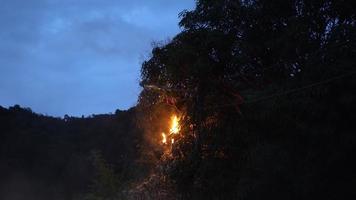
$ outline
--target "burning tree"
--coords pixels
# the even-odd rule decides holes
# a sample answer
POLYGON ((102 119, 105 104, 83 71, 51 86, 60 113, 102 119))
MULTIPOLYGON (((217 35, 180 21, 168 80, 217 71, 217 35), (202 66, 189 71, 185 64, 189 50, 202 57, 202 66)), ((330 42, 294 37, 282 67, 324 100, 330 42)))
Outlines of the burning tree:
MULTIPOLYGON (((302 91, 305 96, 299 98, 310 98, 305 90, 352 74, 342 72, 352 72, 355 55, 355 15, 350 9, 356 7, 348 0, 344 5, 333 1, 279 1, 272 3, 268 1, 233 1, 225 0, 211 1, 199 0, 195 10, 182 12, 180 25, 184 30, 166 44, 155 47, 152 51, 152 57, 143 63, 141 71, 141 86, 145 88, 140 95, 139 106, 145 115, 144 119, 149 137, 154 138, 153 147, 157 153, 157 162, 163 175, 171 179, 182 196, 188 199, 211 198, 216 194, 226 193, 224 198, 235 199, 237 189, 242 177, 241 171, 250 157, 250 148, 258 145, 258 138, 264 138, 263 132, 273 138, 271 128, 275 123, 272 118, 280 120, 287 126, 293 127, 280 110, 286 109, 285 113, 291 112, 288 106, 292 101, 281 98, 302 91), (179 138, 170 130, 172 125, 178 128, 179 138), (176 123, 169 122, 173 115, 177 115, 176 123), (161 153, 169 147, 169 153, 161 153), (343 70, 334 70, 341 66, 343 70), (324 79, 320 80, 321 71, 324 79), (253 121, 254 127, 250 125, 253 121)), ((316 88, 318 94, 325 94, 323 90, 316 88)))

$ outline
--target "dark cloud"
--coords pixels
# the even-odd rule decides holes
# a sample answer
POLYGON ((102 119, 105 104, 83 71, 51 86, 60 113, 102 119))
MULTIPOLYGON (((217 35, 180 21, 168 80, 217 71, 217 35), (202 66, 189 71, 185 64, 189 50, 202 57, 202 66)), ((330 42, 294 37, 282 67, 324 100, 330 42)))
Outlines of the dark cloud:
POLYGON ((139 90, 139 70, 141 58, 148 55, 152 41, 165 40, 178 32, 178 13, 185 9, 192 9, 194 0, 181 0, 177 1, 157 0, 144 1, 140 0, 41 0, 0 0, 0 105, 7 106, 18 104, 30 107, 37 112, 60 116, 67 114, 76 115, 111 112, 118 108, 125 109, 135 104, 139 90))

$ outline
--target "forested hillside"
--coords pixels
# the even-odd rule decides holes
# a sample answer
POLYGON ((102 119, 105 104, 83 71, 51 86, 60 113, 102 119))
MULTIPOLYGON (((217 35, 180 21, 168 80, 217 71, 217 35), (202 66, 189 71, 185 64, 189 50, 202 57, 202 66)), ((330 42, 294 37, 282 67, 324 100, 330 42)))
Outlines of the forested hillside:
POLYGON ((139 157, 140 147, 142 136, 141 132, 136 128, 135 119, 136 112, 134 108, 127 111, 117 110, 115 114, 94 115, 90 117, 82 118, 71 117, 57 118, 37 114, 28 109, 15 106, 8 109, 0 107, 0 199, 8 200, 17 199, 35 200, 42 199, 73 199, 93 193, 101 193, 101 185, 108 184, 104 187, 109 187, 111 183, 107 183, 103 179, 100 184, 95 184, 96 178, 103 178, 101 173, 105 173, 106 167, 113 169, 108 176, 117 176, 118 181, 123 184, 145 174, 145 172, 136 161, 139 157), (101 168, 104 164, 105 169, 101 168))

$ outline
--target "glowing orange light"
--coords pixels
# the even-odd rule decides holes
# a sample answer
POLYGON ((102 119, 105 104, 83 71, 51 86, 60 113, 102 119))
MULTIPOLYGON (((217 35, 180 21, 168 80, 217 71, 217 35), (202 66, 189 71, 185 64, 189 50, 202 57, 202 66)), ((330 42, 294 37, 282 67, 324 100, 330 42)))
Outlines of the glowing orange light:
POLYGON ((178 134, 180 130, 178 117, 175 115, 174 114, 171 118, 171 123, 170 134, 178 134))
POLYGON ((165 144, 167 143, 167 139, 165 133, 162 132, 162 143, 165 144))
POLYGON ((179 118, 175 115, 173 115, 172 117, 171 115, 170 124, 169 133, 167 136, 163 131, 161 135, 162 135, 162 142, 163 144, 167 144, 168 142, 166 141, 170 139, 171 144, 173 144, 175 141, 175 139, 170 135, 174 135, 179 134, 180 128, 179 122, 179 118))

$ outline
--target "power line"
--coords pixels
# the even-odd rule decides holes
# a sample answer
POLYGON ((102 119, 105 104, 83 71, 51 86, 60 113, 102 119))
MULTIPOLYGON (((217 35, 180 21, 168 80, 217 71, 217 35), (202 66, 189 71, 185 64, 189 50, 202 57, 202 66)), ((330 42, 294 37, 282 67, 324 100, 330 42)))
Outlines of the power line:
MULTIPOLYGON (((324 84, 331 82, 335 80, 341 79, 351 75, 356 74, 356 70, 349 73, 338 76, 333 77, 328 79, 313 83, 302 87, 293 89, 275 94, 269 95, 264 97, 249 101, 248 101, 243 104, 247 104, 259 102, 265 100, 271 99, 272 98, 289 94, 307 89, 324 84)), ((230 103, 228 104, 224 104, 216 106, 209 106, 215 108, 220 107, 231 106, 236 104, 234 103, 230 103)))

